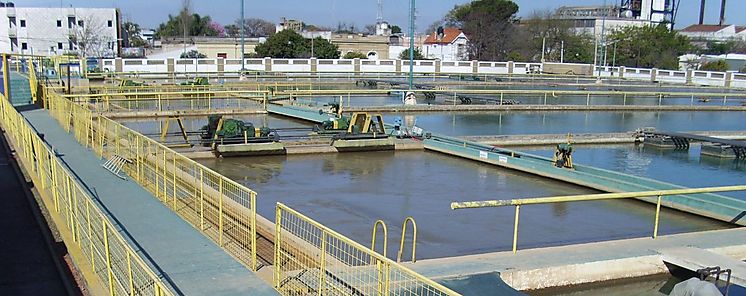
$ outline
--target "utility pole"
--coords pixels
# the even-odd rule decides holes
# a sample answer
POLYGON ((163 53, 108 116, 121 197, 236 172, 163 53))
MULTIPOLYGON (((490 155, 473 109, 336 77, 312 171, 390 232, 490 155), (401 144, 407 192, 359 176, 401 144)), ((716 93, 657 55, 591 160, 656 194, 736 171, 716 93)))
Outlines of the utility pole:
MULTIPOLYGON (((601 43, 601 44, 604 48, 603 50, 605 51, 606 44, 605 27, 605 23, 607 14, 606 5, 606 0, 604 0, 604 4, 603 6, 604 8, 602 14, 603 14, 602 18, 601 43)), ((599 66, 598 73, 598 78, 600 82, 602 68, 600 67, 599 66)), ((605 55, 604 57, 604 62, 605 60, 605 55)))
POLYGON ((240 19, 241 25, 240 31, 241 45, 241 67, 242 75, 245 68, 245 30, 244 9, 244 0, 240 0, 241 2, 241 15, 240 19))
POLYGON ((415 12, 415 0, 411 0, 410 3, 409 30, 410 37, 409 60, 409 71, 408 84, 410 92, 413 88, 413 75, 414 53, 414 46, 415 42, 414 38, 415 12))
POLYGON ((561 50, 560 63, 564 63, 564 41, 561 41, 561 50))
POLYGON ((545 55, 546 49, 545 51, 546 41, 546 37, 543 37, 542 41, 542 45, 541 60, 542 63, 545 62, 545 55))

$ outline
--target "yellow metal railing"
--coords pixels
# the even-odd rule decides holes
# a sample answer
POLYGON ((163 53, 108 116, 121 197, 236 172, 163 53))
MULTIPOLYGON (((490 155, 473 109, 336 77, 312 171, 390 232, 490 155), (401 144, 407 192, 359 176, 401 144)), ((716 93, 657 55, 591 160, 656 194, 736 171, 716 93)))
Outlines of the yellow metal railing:
POLYGON ((294 210, 278 202, 276 210, 275 261, 273 282, 276 289, 283 295, 460 295, 437 283, 330 229, 294 210))
POLYGON ((173 295, 162 280, 125 240, 115 226, 99 208, 86 190, 81 187, 55 154, 3 96, 0 100, 0 109, 1 122, 8 138, 15 147, 19 160, 30 176, 64 241, 77 266, 85 276, 92 293, 105 293, 111 295, 173 295))
POLYGON ((736 186, 709 187, 703 188, 693 188, 666 190, 598 194, 546 197, 505 200, 454 202, 451 203, 451 209, 463 209, 493 207, 515 206, 515 217, 513 233, 513 240, 512 249, 513 253, 517 253, 518 230, 520 211, 521 206, 525 205, 559 203, 583 201, 592 201, 618 199, 625 199, 651 197, 657 197, 652 238, 658 238, 658 229, 660 217, 660 212, 663 196, 684 195, 703 193, 730 192, 735 191, 746 191, 746 185, 738 185, 736 186))
POLYGON ((387 258, 387 240, 388 236, 387 227, 384 221, 382 220, 377 220, 374 224, 372 232, 371 247, 371 251, 375 252, 375 248, 377 240, 377 235, 379 227, 378 227, 380 224, 383 234, 383 246, 382 255, 387 258))
POLYGON ((399 250, 397 254, 397 262, 401 262, 404 250, 405 241, 407 229, 407 225, 411 223, 413 231, 412 240, 412 263, 416 263, 416 252, 417 232, 417 228, 415 220, 411 217, 406 217, 403 223, 399 250))
POLYGON ((80 104, 88 104, 89 108, 97 112, 156 111, 190 110, 241 109, 251 108, 263 110, 268 96, 267 91, 214 91, 202 90, 200 91, 165 91, 87 94, 68 95, 63 97, 80 104))
POLYGON ((245 265, 253 270, 258 269, 257 251, 256 193, 240 184, 223 176, 147 137, 103 116, 96 116, 88 109, 65 98, 57 93, 49 92, 47 98, 51 114, 57 119, 65 130, 72 133, 81 144, 91 149, 104 159, 117 155, 133 162, 123 168, 125 172, 167 206, 245 265))
POLYGON ((28 63, 28 75, 31 95, 32 97, 32 102, 35 103, 38 101, 38 84, 35 67, 34 62, 34 60, 29 60, 28 63))

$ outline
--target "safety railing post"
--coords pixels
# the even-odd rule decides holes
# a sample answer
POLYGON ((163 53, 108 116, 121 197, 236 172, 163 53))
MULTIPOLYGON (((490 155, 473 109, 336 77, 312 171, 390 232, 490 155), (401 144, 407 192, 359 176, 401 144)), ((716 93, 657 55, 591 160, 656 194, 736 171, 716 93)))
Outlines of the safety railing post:
POLYGON ((657 197, 656 209, 654 226, 653 237, 654 239, 657 238, 658 234, 659 225, 659 221, 661 206, 662 197, 663 196, 659 195, 657 197))
POLYGON ((172 200, 172 204, 174 211, 178 213, 176 201, 177 195, 177 189, 176 172, 177 168, 176 163, 176 154, 172 153, 173 162, 173 166, 171 170, 172 172, 173 193, 172 200))
POLYGON ((219 178, 219 198, 218 196, 219 202, 219 246, 223 247, 223 201, 224 197, 223 188, 223 178, 219 178))
POLYGON ((104 240, 104 244, 106 260, 108 279, 108 283, 110 295, 114 296, 114 288, 113 277, 111 257, 110 247, 109 242, 107 225, 103 219, 102 221, 103 234, 104 240))
POLYGON ((251 205, 250 213, 251 223, 250 221, 251 227, 250 233, 251 245, 251 250, 252 270, 257 271, 257 244, 256 221, 256 193, 252 191, 250 194, 250 207, 251 205))
POLYGON ((513 235, 513 239, 512 250, 514 254, 517 253, 518 230, 519 220, 520 209, 520 205, 516 205, 515 208, 515 218, 513 235))
POLYGON ((282 279, 282 273, 281 256, 280 254, 282 246, 282 235, 281 231, 282 219, 282 207, 279 203, 276 205, 275 220, 275 232, 274 255, 274 261, 273 259, 274 267, 273 284, 275 289, 280 290, 280 283, 282 279))
POLYGON ((135 295, 134 282, 132 266, 131 261, 131 253, 127 250, 126 257, 128 271, 129 287, 129 294, 130 296, 134 296, 135 295))
POLYGON ((204 231, 204 176, 203 178, 204 173, 202 169, 200 169, 200 185, 199 190, 200 210, 200 231, 204 231))
POLYGON ((95 265, 94 246, 92 236, 92 226, 90 214, 90 202, 86 202, 86 219, 89 247, 91 267, 92 270, 95 270, 95 265))
POLYGON ((166 155, 166 150, 162 148, 163 152, 163 158, 161 175, 163 191, 162 193, 163 203, 167 205, 168 205, 167 184, 167 171, 166 166, 167 162, 166 155))
POLYGON ((319 266, 319 274, 318 278, 319 286, 317 290, 319 296, 324 295, 325 287, 325 283, 326 261, 326 232, 322 230, 321 243, 320 251, 319 266))

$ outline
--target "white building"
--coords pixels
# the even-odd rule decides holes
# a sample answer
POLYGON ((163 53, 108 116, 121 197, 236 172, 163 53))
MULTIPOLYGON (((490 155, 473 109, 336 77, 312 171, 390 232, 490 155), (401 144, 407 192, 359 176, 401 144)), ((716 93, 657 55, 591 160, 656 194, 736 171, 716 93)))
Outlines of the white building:
POLYGON ((428 36, 423 43, 422 54, 429 59, 436 59, 448 61, 455 61, 468 60, 468 54, 467 49, 468 43, 468 39, 461 29, 454 28, 444 28, 442 36, 438 32, 434 32, 428 36))
POLYGON ((731 41, 746 40, 746 26, 726 25, 696 25, 696 24, 688 27, 678 32, 696 41, 709 41, 724 42, 731 41))
POLYGON ((671 28, 670 22, 673 20, 674 4, 674 0, 622 0, 619 6, 614 5, 604 6, 574 6, 570 7, 566 6, 561 7, 555 12, 555 16, 559 19, 572 20, 574 29, 578 33, 593 35, 598 37, 604 34, 608 34, 614 30, 631 26, 637 27, 649 25, 657 25, 665 22, 671 28))
POLYGON ((113 57, 117 55, 118 49, 118 30, 119 26, 117 10, 112 8, 53 8, 13 7, 3 2, 0 6, 0 51, 8 53, 18 53, 42 55, 56 55, 68 52, 74 52, 91 57, 113 57))

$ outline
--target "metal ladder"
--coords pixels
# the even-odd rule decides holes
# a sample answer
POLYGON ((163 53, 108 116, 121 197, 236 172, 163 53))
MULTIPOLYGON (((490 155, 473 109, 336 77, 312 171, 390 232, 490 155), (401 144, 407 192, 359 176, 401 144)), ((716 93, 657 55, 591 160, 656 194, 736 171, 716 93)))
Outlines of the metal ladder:
POLYGON ((122 169, 124 165, 132 163, 132 161, 121 156, 117 155, 114 155, 108 159, 102 166, 103 167, 121 179, 126 180, 125 176, 121 174, 122 169))

